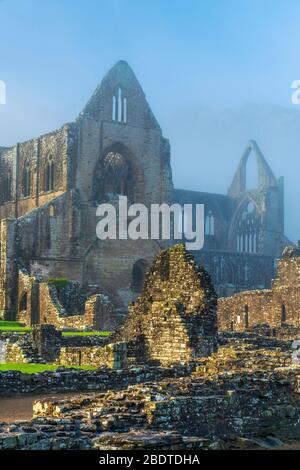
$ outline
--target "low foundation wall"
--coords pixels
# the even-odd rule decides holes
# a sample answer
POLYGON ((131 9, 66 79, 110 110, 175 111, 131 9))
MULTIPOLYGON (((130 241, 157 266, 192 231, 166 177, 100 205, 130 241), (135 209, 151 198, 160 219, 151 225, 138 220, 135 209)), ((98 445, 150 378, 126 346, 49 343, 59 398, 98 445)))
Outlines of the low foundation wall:
POLYGON ((112 389, 121 389, 125 388, 129 385, 149 381, 155 381, 167 378, 182 377, 191 374, 196 368, 195 363, 190 363, 172 368, 150 367, 134 367, 118 371, 103 367, 94 371, 86 371, 82 370, 58 368, 57 371, 47 371, 42 373, 32 374, 25 374, 15 371, 0 372, 0 396, 10 396, 20 394, 42 394, 70 392, 93 391, 104 391, 112 389))
POLYGON ((86 365, 97 367, 104 365, 113 369, 120 369, 126 367, 127 363, 127 342, 115 343, 100 347, 61 347, 59 359, 56 362, 61 365, 68 365, 70 366, 79 365, 77 366, 86 365))

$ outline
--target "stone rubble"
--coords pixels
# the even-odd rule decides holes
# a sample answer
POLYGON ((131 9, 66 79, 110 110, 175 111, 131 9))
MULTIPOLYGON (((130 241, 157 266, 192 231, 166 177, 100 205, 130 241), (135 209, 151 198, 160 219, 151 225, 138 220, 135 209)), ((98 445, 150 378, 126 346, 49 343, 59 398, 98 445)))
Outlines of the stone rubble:
POLYGON ((141 382, 115 389, 109 384, 104 392, 86 393, 72 399, 38 400, 34 405, 34 417, 32 421, 0 425, 0 448, 45 449, 152 449, 183 449, 248 448, 269 448, 282 446, 284 442, 300 439, 300 366, 293 364, 291 341, 245 333, 234 334, 224 333, 220 335, 220 349, 211 356, 198 359, 190 371, 183 376, 149 379, 141 376, 141 382))

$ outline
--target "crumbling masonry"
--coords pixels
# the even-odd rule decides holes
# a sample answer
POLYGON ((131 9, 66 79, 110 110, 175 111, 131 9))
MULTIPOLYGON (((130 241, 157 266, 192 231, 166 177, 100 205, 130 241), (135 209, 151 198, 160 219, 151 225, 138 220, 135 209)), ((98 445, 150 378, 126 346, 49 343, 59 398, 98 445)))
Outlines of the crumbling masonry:
POLYGON ((225 331, 244 331, 254 327, 265 326, 273 328, 279 328, 283 326, 285 329, 293 327, 296 335, 300 333, 300 246, 298 247, 288 247, 284 250, 282 259, 278 260, 278 271, 277 276, 272 284, 272 289, 267 290, 244 292, 235 295, 231 297, 219 299, 218 304, 218 313, 219 329, 225 331))
POLYGON ((119 317, 126 312, 128 303, 140 293, 145 274, 159 250, 164 247, 160 241, 144 240, 112 240, 100 241, 96 236, 96 206, 102 202, 116 203, 119 195, 126 195, 129 201, 142 203, 148 207, 153 203, 201 203, 205 205, 205 245, 201 252, 195 253, 197 261, 209 271, 218 295, 229 295, 240 290, 269 287, 273 274, 274 259, 278 257, 287 242, 284 233, 283 181, 276 179, 258 146, 253 140, 249 142, 227 195, 218 195, 173 188, 170 160, 170 146, 150 108, 140 84, 128 64, 121 60, 106 75, 76 121, 64 125, 61 129, 9 148, 0 147, 0 318, 18 319, 27 324, 54 323, 59 327, 94 327, 113 330, 119 317), (252 153, 257 160, 259 175, 258 189, 246 189, 247 162, 252 153), (78 298, 78 303, 71 306, 65 295, 55 291, 56 285, 49 286, 50 279, 64 279, 73 285, 72 298, 78 298))
MULTIPOLYGON (((281 323, 275 319, 272 329, 260 324, 265 315, 258 310, 248 331, 217 332, 216 315, 216 296, 209 275, 199 267, 181 244, 158 254, 146 279, 143 291, 131 308, 125 324, 102 345, 64 345, 59 352, 59 361, 86 349, 88 355, 94 352, 99 368, 93 371, 64 370, 24 376, 14 372, 1 372, 0 377, 0 395, 33 391, 90 391, 82 395, 66 399, 38 400, 33 407, 34 418, 28 422, 0 423, 0 449, 97 449, 101 450, 156 449, 210 449, 299 448, 300 426, 300 341, 294 339, 295 330, 297 335, 298 296, 293 296, 294 312, 281 323), (122 353, 115 359, 116 352, 122 353)), ((280 262, 278 278, 274 283, 274 309, 276 295, 295 294, 300 277, 299 265, 300 249, 289 247, 280 262)), ((39 355, 53 352, 63 337, 49 325, 36 325, 34 329, 34 337, 39 355)), ((218 324, 228 324, 221 307, 218 324)), ((234 298, 220 300, 229 307, 234 298)))

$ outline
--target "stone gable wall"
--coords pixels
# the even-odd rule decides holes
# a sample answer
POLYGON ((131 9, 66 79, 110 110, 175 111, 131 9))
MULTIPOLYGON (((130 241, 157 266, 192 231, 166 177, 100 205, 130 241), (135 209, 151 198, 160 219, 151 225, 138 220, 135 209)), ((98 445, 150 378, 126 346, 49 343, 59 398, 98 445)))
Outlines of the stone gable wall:
POLYGON ((237 293, 231 297, 218 299, 218 325, 220 330, 227 330, 242 331, 260 324, 266 324, 274 328, 279 327, 283 324, 299 327, 300 323, 300 258, 299 254, 295 252, 292 256, 284 256, 278 263, 278 274, 273 282, 271 290, 266 290, 237 293))
MULTIPOLYGON (((33 277, 28 275, 24 272, 20 271, 19 276, 19 310, 17 320, 28 326, 38 323, 44 324, 53 325, 58 329, 80 330, 91 329, 106 331, 111 331, 115 328, 117 320, 113 305, 107 297, 101 294, 96 294, 88 298, 85 303, 84 308, 81 314, 75 314, 71 311, 66 310, 60 301, 55 286, 46 282, 39 282, 33 277), (22 299, 25 294, 27 299, 26 306, 26 310, 22 310, 22 299)), ((74 304, 74 312, 76 306, 74 304)))
POLYGON ((216 347, 216 296, 208 274, 196 265, 192 257, 186 251, 184 245, 176 245, 168 250, 162 251, 155 260, 147 276, 142 293, 135 303, 130 307, 129 315, 124 325, 110 341, 129 341, 142 338, 138 361, 154 361, 165 364, 190 360, 191 358, 210 354, 216 347))

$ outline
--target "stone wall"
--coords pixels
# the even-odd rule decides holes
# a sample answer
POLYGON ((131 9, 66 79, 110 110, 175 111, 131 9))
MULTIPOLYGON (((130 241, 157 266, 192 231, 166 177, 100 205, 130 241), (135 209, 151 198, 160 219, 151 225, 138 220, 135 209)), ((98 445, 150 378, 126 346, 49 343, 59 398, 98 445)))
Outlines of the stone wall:
POLYGON ((109 450, 190 448, 230 449, 283 448, 287 444, 298 446, 300 435, 300 368, 291 363, 290 341, 282 341, 246 333, 224 333, 222 337, 222 347, 210 357, 203 358, 192 364, 169 369, 147 367, 130 369, 126 371, 115 371, 103 368, 93 372, 66 371, 60 370, 54 373, 45 373, 19 377, 12 373, 0 374, 0 392, 15 379, 14 386, 20 385, 24 391, 34 387, 37 392, 44 389, 46 382, 49 390, 53 391, 56 386, 65 391, 77 385, 76 391, 96 388, 100 393, 88 393, 71 397, 48 399, 38 399, 33 406, 34 418, 26 422, 0 423, 0 448, 21 449, 86 449, 109 450))
MULTIPOLYGON (((136 291, 133 285, 133 270, 137 262, 149 265, 160 248, 158 240, 109 240, 104 243, 96 238, 96 227, 99 219, 96 215, 96 207, 99 203, 118 198, 122 186, 131 202, 143 203, 148 207, 153 203, 167 203, 171 201, 173 187, 170 160, 170 146, 151 110, 140 85, 132 70, 126 62, 120 60, 104 78, 75 123, 65 124, 61 129, 16 145, 9 149, 2 148, 0 154, 0 219, 11 217, 18 232, 17 236, 1 238, 1 245, 6 246, 18 257, 17 262, 30 276, 39 277, 44 281, 50 278, 65 278, 79 282, 88 297, 102 292, 113 299, 118 309, 126 312, 128 302, 136 298, 136 291), (122 95, 122 106, 126 113, 122 120, 112 118, 113 97, 118 96, 119 90, 122 95), (122 180, 122 172, 114 172, 114 166, 110 161, 116 157, 128 170, 125 186, 122 180), (46 187, 47 173, 50 162, 54 173, 54 181, 51 189, 46 187)), ((0 285, 0 309, 15 320, 18 314, 18 306, 10 302, 9 294, 10 282, 14 299, 18 297, 17 275, 11 268, 5 270, 5 284, 0 285)), ((111 319, 102 308, 96 321, 105 329, 111 328, 111 319)), ((81 318, 73 319, 73 323, 80 324, 81 318)))
POLYGON ((139 367, 133 367, 125 370, 114 370, 103 366, 96 370, 89 371, 60 367, 55 371, 46 371, 41 373, 31 374, 26 374, 16 371, 0 372, 0 396, 7 396, 20 394, 47 393, 77 392, 90 390, 99 391, 107 391, 113 389, 120 389, 125 388, 130 384, 141 383, 147 381, 159 380, 170 377, 181 377, 190 374, 195 368, 195 364, 191 363, 172 368, 152 367, 147 366, 139 367))
POLYGON ((92 296, 85 301, 81 298, 77 302, 76 300, 79 295, 79 285, 69 283, 65 289, 68 290, 68 285, 72 284, 77 292, 73 291, 65 293, 71 298, 69 302, 62 303, 62 292, 59 293, 55 283, 47 282, 42 282, 34 277, 30 276, 23 271, 19 271, 19 299, 17 320, 29 326, 37 323, 54 325, 57 329, 65 329, 78 330, 93 329, 105 331, 110 331, 115 328, 117 320, 113 305, 105 295, 100 294, 96 294, 92 296), (82 313, 78 315, 78 310, 82 309, 83 304, 83 309, 82 313))
POLYGON ((128 317, 123 327, 112 337, 110 341, 126 341, 139 340, 140 345, 137 359, 140 363, 155 361, 162 364, 167 364, 184 361, 210 354, 216 348, 216 296, 208 274, 201 268, 196 265, 191 255, 186 252, 184 245, 176 245, 168 250, 162 251, 155 260, 146 278, 142 294, 130 308, 128 317))
POLYGON ((115 343, 99 347, 95 346, 91 347, 83 346, 85 347, 62 347, 60 350, 60 355, 56 362, 57 364, 67 366, 79 366, 86 365, 94 367, 106 366, 112 369, 121 369, 127 367, 127 342, 122 343, 115 343))
POLYGON ((218 322, 220 330, 233 330, 242 331, 260 324, 266 324, 272 327, 279 327, 286 324, 296 327, 300 327, 300 250, 292 247, 284 251, 283 258, 278 261, 278 272, 276 277, 272 284, 272 289, 239 293, 227 298, 221 298, 218 302, 218 322))
POLYGON ((16 334, 4 334, 0 336, 2 344, 2 350, 3 352, 2 359, 4 363, 43 363, 44 360, 41 354, 33 340, 31 334, 18 335, 16 334))
POLYGON ((70 142, 73 131, 72 124, 66 124, 61 129, 44 135, 38 138, 24 142, 1 152, 0 165, 1 170, 0 175, 0 218, 17 217, 21 216, 37 207, 41 206, 66 190, 68 185, 68 153, 70 154, 71 147, 70 142), (50 189, 46 188, 45 181, 47 163, 51 160, 54 165, 54 186, 50 189), (25 188, 25 179, 26 183, 27 188, 25 188))
POLYGON ((4 362, 7 363, 28 363, 28 360, 19 344, 14 342, 5 342, 5 353, 4 362))
POLYGON ((17 307, 16 291, 17 281, 16 282, 17 274, 15 246, 15 241, 17 233, 15 221, 12 219, 7 219, 5 220, 0 220, 0 319, 8 319, 13 318, 17 307))

